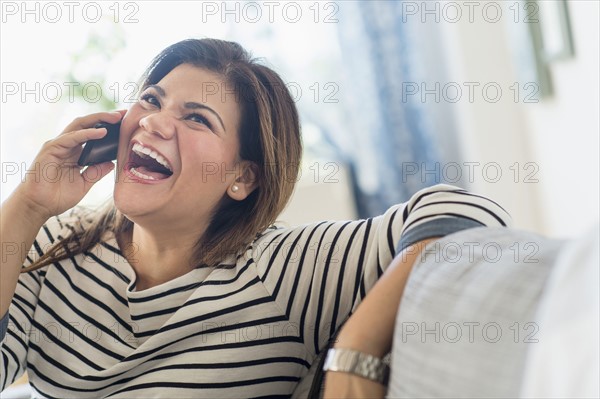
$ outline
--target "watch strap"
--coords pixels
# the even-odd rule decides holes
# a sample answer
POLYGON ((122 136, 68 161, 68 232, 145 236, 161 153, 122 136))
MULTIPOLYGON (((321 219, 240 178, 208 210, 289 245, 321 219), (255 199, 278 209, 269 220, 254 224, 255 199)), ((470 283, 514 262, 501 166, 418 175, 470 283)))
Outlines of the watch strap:
POLYGON ((389 375, 389 366, 380 358, 354 350, 345 348, 332 348, 328 350, 323 367, 323 371, 336 371, 350 373, 379 383, 387 386, 389 375))

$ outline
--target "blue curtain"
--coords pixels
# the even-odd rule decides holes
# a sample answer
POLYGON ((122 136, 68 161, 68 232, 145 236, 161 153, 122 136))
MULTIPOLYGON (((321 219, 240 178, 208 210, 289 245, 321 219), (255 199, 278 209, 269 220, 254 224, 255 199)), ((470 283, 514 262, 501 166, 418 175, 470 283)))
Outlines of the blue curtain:
POLYGON ((354 173, 354 185, 359 216, 368 217, 380 214, 393 204, 405 201, 418 190, 438 182, 440 178, 435 166, 438 157, 425 106, 418 95, 406 95, 406 87, 419 84, 419 48, 428 44, 419 42, 408 24, 402 22, 402 1, 339 1, 339 38, 344 64, 344 107, 347 117, 348 129, 345 139, 353 141, 347 156, 351 163, 351 169, 354 173))

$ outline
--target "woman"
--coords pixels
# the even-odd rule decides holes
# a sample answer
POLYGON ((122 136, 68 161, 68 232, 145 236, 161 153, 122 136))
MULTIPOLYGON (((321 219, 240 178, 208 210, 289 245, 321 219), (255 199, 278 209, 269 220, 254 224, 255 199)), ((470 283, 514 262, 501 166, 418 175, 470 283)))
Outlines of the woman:
MULTIPOLYGON (((126 112, 104 112, 76 119, 58 137, 44 144, 33 165, 61 165, 62 174, 51 182, 28 177, 2 205, 2 351, 1 372, 2 390, 26 370, 35 395, 58 397, 236 397, 289 396, 319 354, 354 310, 334 346, 370 354, 373 362, 389 350, 395 314, 410 266, 424 243, 450 232, 479 225, 505 225, 508 215, 494 202, 446 185, 419 191, 408 203, 396 205, 378 218, 349 222, 325 222, 293 228, 271 226, 290 197, 300 164, 301 146, 299 122, 294 103, 279 75, 256 62, 236 43, 207 39, 180 41, 161 52, 146 71, 138 101, 126 112), (93 214, 75 207, 94 183, 109 173, 113 166, 110 161, 81 171, 75 164, 86 141, 102 137, 107 131, 91 128, 99 121, 115 123, 122 119, 113 206, 93 214), (32 251, 4 251, 10 242, 32 251), (387 268, 376 288, 362 301, 387 268)), ((343 371, 328 372, 326 395, 384 395, 381 376, 365 376, 343 371)))

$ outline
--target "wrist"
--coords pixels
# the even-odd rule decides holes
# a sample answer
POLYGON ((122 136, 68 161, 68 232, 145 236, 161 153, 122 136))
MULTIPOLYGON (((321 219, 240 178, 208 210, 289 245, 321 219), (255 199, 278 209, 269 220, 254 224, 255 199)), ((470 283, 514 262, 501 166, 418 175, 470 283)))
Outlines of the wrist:
POLYGON ((387 386, 390 371, 389 366, 384 359, 351 349, 339 348, 330 348, 327 353, 323 367, 323 371, 339 372, 351 374, 380 384, 384 386, 387 386))
POLYGON ((354 326, 350 318, 337 336, 333 348, 341 348, 351 349, 380 358, 386 355, 389 351, 391 347, 392 334, 383 332, 376 330, 363 328, 359 325, 354 326))
POLYGON ((22 223, 29 223, 31 226, 40 227, 52 216, 47 211, 47 210, 35 205, 34 203, 25 196, 21 195, 17 190, 6 199, 2 206, 2 213, 4 213, 3 217, 9 214, 17 218, 22 223))

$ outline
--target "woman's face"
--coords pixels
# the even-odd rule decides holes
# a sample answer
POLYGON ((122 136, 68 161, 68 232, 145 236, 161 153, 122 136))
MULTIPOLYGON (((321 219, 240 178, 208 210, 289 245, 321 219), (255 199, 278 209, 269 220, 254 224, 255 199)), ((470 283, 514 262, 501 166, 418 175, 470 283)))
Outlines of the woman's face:
POLYGON ((240 122, 240 110, 232 87, 224 81, 220 75, 188 64, 182 64, 174 69, 155 85, 151 85, 142 92, 138 101, 129 110, 122 121, 114 199, 118 209, 135 223, 164 224, 165 228, 197 230, 205 227, 212 212, 225 194, 237 200, 245 199, 247 186, 237 184, 239 188, 233 193, 232 187, 240 172, 238 131, 240 122))

